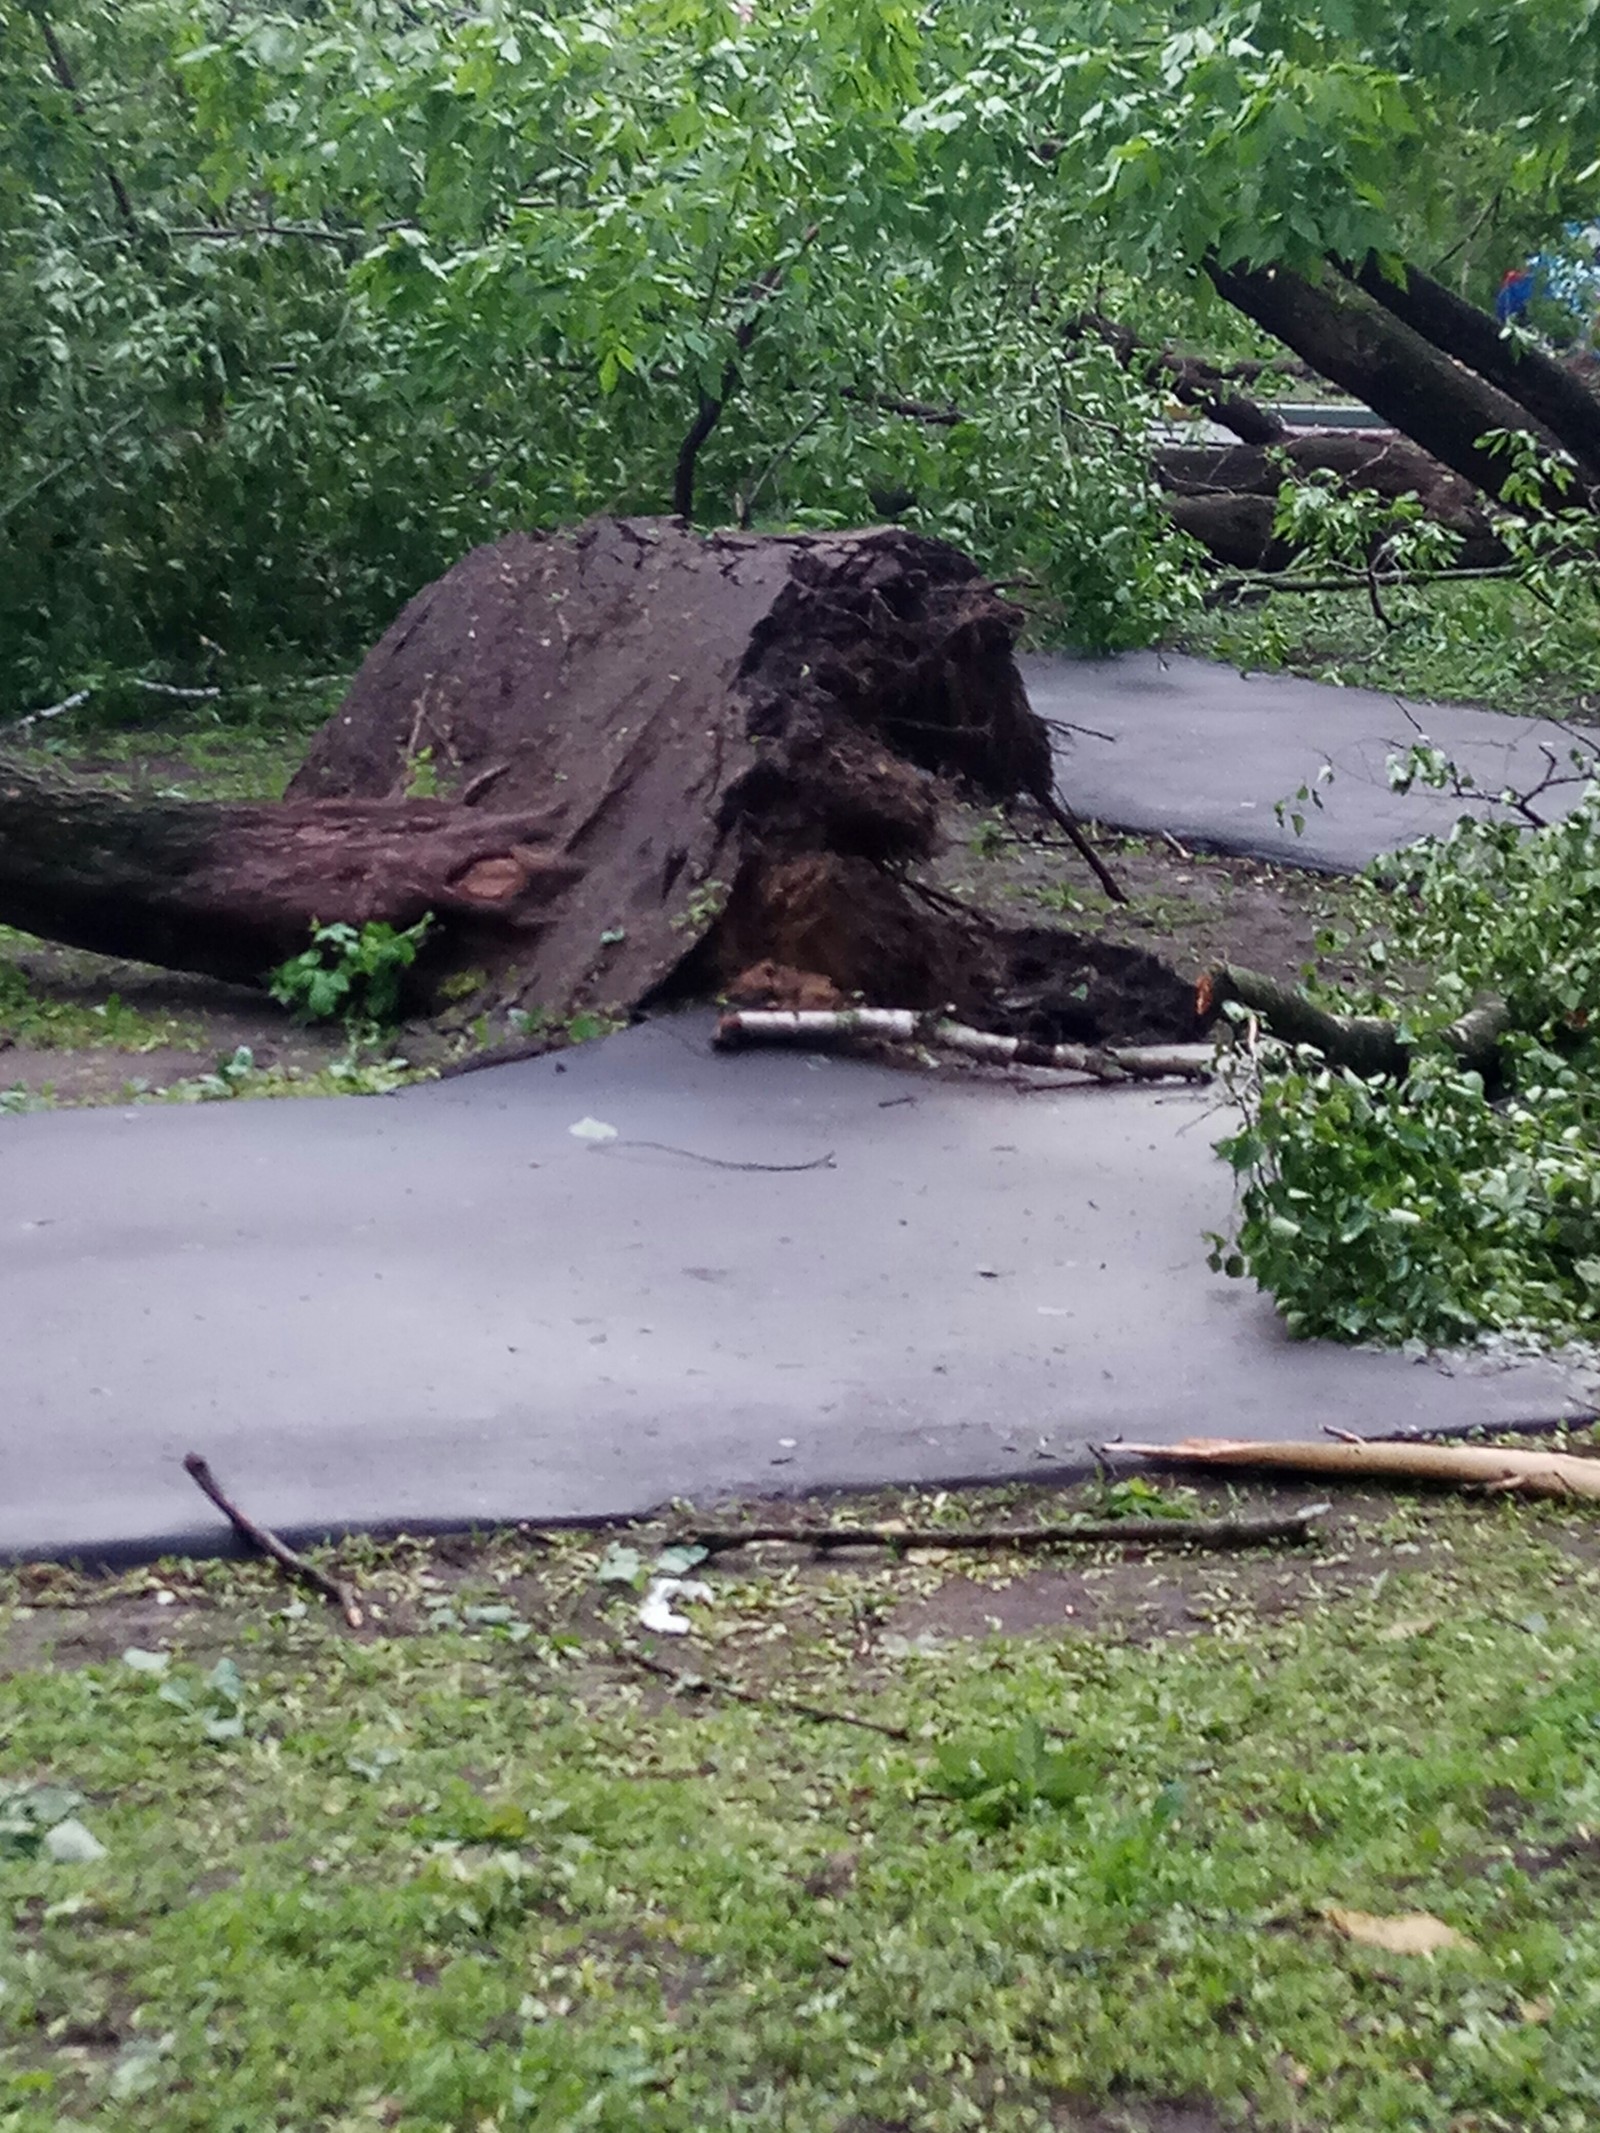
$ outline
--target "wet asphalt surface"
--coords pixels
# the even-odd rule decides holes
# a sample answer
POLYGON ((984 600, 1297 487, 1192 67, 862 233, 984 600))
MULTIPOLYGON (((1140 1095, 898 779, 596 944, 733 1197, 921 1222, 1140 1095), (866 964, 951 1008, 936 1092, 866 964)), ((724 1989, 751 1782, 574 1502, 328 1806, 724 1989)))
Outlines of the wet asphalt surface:
MULTIPOLYGON (((1060 789, 1079 815, 1120 829, 1169 832, 1192 846, 1338 873, 1358 871, 1379 854, 1447 829, 1465 812, 1494 812, 1493 806, 1423 789, 1398 794, 1388 787, 1388 760, 1425 736, 1472 776, 1480 794, 1533 790, 1554 763, 1566 777, 1575 746, 1592 759, 1592 730, 1450 705, 1423 705, 1385 693, 1343 689, 1282 675, 1249 675, 1184 655, 1144 652, 1102 661, 1036 654, 1020 661, 1035 710, 1056 723, 1060 789), (1296 801, 1301 787, 1316 791, 1320 805, 1296 801), (1300 834, 1289 818, 1304 816, 1300 834)), ((1576 780, 1549 791, 1537 804, 1550 820, 1574 805, 1582 789, 1576 780)))
POLYGON ((702 1015, 653 1022, 581 1049, 377 1098, 40 1113, 0 1121, 0 1275, 6 1367, 0 1434, 0 1556, 83 1552, 115 1561, 227 1538, 179 1464, 193 1448, 255 1515, 293 1534, 627 1514, 671 1499, 902 1482, 1006 1481, 1082 1471, 1094 1446, 1117 1438, 1499 1423, 1580 1411, 1571 1386, 1545 1364, 1481 1373, 1286 1339, 1267 1300, 1206 1270, 1204 1233, 1226 1221, 1231 1176, 1209 1151, 1222 1123, 1205 1094, 1074 1089, 1044 1095, 818 1055, 713 1053, 702 1015), (605 1144, 572 1135, 586 1117, 617 1129, 605 1144))

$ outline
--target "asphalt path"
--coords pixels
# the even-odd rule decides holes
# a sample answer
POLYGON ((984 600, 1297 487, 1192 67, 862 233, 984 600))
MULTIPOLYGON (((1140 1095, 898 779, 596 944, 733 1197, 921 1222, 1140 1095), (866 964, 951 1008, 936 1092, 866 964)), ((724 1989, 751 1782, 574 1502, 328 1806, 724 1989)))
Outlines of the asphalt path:
POLYGON ((804 1054, 714 1055, 705 1016, 656 1021, 575 1051, 367 1100, 248 1102, 27 1115, 0 1122, 0 1274, 6 1370, 0 1430, 0 1555, 85 1554, 114 1560, 219 1541, 218 1522, 179 1467, 194 1448, 254 1514, 292 1534, 632 1513, 670 1499, 900 1481, 1010 1480, 1082 1469, 1090 1445, 1118 1437, 1503 1423, 1584 1411, 1569 1383, 1543 1363, 1483 1373, 1286 1339, 1266 1299, 1206 1271, 1204 1234, 1227 1217, 1230 1175, 1209 1151, 1221 1124, 1206 1095, 1078 1089, 1047 1095, 804 1054), (605 1143, 573 1136, 586 1118, 617 1130, 605 1143))
MULTIPOLYGON (((1435 790, 1395 794, 1388 786, 1388 760, 1425 736, 1472 776, 1480 792, 1530 791, 1547 775, 1551 754, 1565 776, 1575 745, 1593 754, 1582 729, 1459 706, 1413 703, 1390 694, 1335 687, 1281 675, 1241 675, 1222 665, 1180 655, 1146 652, 1102 661, 1056 654, 1029 656, 1020 663, 1037 712, 1056 723, 1061 790, 1079 815, 1123 829, 1170 832, 1186 844, 1332 872, 1357 872, 1379 854, 1447 829, 1466 812, 1494 812, 1435 790), (1317 791, 1321 805, 1300 806, 1293 799, 1302 786, 1317 791), (1305 818, 1299 835, 1287 817, 1297 811, 1305 818), (1325 764, 1332 780, 1318 783, 1325 764)), ((1575 804, 1582 786, 1571 781, 1538 803, 1551 819, 1575 804)))

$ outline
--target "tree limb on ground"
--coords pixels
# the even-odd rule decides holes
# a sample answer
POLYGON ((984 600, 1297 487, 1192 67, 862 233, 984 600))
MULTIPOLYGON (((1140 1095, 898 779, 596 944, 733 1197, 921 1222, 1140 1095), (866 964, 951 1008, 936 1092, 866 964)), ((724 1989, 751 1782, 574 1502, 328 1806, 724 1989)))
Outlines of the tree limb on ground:
POLYGON ((998 1065, 1023 1066, 1078 1073, 1102 1082, 1211 1079, 1210 1056, 1192 1047, 1094 1047, 1076 1044, 1044 1044, 961 1025, 940 1014, 904 1009, 857 1008, 834 1010, 731 1010, 720 1017, 714 1041, 721 1050, 762 1043, 807 1043, 882 1039, 935 1046, 998 1065))
POLYGON ((686 1527, 675 1538, 701 1545, 713 1554, 759 1543, 790 1542, 813 1547, 824 1553, 848 1547, 880 1546, 897 1550, 932 1548, 960 1551, 1033 1551, 1080 1545, 1115 1544, 1195 1547, 1222 1550, 1308 1540, 1327 1505, 1313 1503, 1291 1513, 1259 1518, 1188 1519, 1177 1517, 1134 1517, 1118 1519, 1082 1519, 1062 1524, 1025 1526, 1008 1525, 919 1528, 892 1521, 869 1524, 760 1524, 686 1527))
POLYGON ((184 1468, 204 1494, 219 1508, 248 1545, 269 1558, 290 1576, 308 1584, 338 1606, 348 1626, 360 1629, 364 1617, 354 1586, 323 1571, 285 1543, 274 1531, 258 1523, 227 1497, 202 1455, 192 1452, 183 1459, 184 1468))
POLYGON ((577 882, 583 869, 551 846, 549 815, 466 810, 447 801, 336 799, 268 804, 128 798, 84 785, 42 777, 0 758, 0 908, 8 924, 81 948, 255 985, 305 943, 316 921, 383 919, 406 928, 430 913, 493 933, 536 933, 549 902, 577 882))
POLYGON ((1159 1464, 1187 1468, 1260 1468, 1350 1479, 1420 1480, 1500 1492, 1519 1492, 1558 1497, 1600 1499, 1600 1459, 1543 1451, 1385 1441, 1272 1443, 1224 1439, 1189 1439, 1173 1445, 1119 1444, 1113 1449, 1159 1464))
MULTIPOLYGON (((1409 1070, 1415 1047, 1404 1040, 1398 1024, 1382 1017, 1339 1014, 1318 1004, 1300 989, 1258 972, 1229 965, 1216 965, 1199 979, 1195 1000, 1201 1018, 1211 1017, 1232 1003, 1244 1007, 1272 1035, 1286 1044, 1312 1046, 1330 1063, 1362 1075, 1402 1079, 1409 1070)), ((1503 999, 1486 996, 1436 1035, 1468 1067, 1490 1078, 1498 1067, 1498 1045, 1509 1027, 1509 1011, 1503 999)))

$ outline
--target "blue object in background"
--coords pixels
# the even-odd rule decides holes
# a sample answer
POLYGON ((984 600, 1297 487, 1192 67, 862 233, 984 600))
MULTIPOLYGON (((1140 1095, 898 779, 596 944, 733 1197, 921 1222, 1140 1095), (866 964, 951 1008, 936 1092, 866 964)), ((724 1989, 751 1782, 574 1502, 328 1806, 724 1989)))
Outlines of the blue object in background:
MULTIPOLYGON (((1563 226, 1561 246, 1536 254, 1525 271, 1531 272, 1537 291, 1564 307, 1587 328, 1600 305, 1600 221, 1583 223, 1573 222, 1563 226)), ((1497 297, 1496 312, 1502 324, 1508 322, 1497 297)))

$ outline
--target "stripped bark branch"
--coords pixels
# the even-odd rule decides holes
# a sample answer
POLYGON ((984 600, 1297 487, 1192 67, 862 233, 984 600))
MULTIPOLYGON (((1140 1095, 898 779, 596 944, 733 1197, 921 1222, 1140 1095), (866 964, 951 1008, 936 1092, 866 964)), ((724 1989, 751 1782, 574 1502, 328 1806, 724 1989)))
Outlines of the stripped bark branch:
POLYGON ((1185 1467, 1259 1468, 1337 1476, 1344 1479, 1415 1480, 1451 1484, 1501 1493, 1517 1491, 1548 1496, 1600 1499, 1600 1460, 1547 1451, 1383 1441, 1270 1443, 1227 1439, 1188 1439, 1172 1445, 1119 1444, 1114 1449, 1158 1464, 1185 1467))
POLYGON ((729 1010, 720 1018, 714 1040, 721 1050, 762 1043, 804 1043, 813 1045, 861 1039, 927 1044, 998 1065, 1035 1067, 1077 1073, 1101 1082, 1211 1079, 1212 1067, 1209 1051, 1199 1047, 1094 1047, 1077 1044, 1045 1044, 968 1027, 939 1013, 900 1009, 861 1008, 836 1010, 729 1010))

